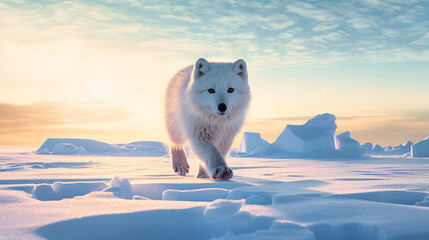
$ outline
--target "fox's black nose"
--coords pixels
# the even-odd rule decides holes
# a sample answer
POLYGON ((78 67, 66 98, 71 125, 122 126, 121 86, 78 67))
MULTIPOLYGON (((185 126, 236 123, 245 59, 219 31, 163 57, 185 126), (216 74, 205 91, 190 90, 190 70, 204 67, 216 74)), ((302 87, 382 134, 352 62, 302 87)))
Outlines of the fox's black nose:
POLYGON ((218 110, 223 113, 224 112, 225 112, 227 108, 226 104, 222 103, 218 105, 218 110))

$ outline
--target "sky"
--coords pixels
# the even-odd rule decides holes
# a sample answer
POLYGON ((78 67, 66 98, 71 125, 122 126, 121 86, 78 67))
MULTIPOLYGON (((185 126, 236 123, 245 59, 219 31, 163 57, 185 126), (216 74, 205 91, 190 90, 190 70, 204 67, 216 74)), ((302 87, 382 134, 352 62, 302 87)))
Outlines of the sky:
MULTIPOLYGON (((86 138, 115 143, 149 140, 168 142, 163 119, 164 90, 168 82, 177 71, 203 57, 211 61, 232 62, 240 58, 247 61, 252 99, 247 118, 242 130, 260 132, 263 138, 273 142, 287 124, 303 124, 316 114, 328 112, 337 115, 337 132, 350 131, 352 136, 362 143, 369 142, 385 145, 397 145, 409 140, 416 142, 429 135, 429 4, 424 1, 232 1, 42 1, 0 0, 0 146, 39 146, 49 137, 86 138)), ((237 136, 233 146, 239 146, 241 137, 237 136)))

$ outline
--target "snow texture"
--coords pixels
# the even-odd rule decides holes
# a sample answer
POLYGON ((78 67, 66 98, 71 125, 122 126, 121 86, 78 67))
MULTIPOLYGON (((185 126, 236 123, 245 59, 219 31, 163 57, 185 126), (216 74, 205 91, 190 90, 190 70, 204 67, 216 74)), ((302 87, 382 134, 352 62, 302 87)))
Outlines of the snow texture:
POLYGON ((103 182, 91 182, 87 183, 83 182, 73 183, 66 183, 56 182, 53 184, 42 184, 34 186, 33 195, 34 198, 39 200, 44 201, 60 200, 66 198, 73 198, 77 196, 82 196, 94 191, 100 191, 106 188, 108 186, 103 182))
POLYGON ((210 188, 212 189, 208 189, 186 190, 175 190, 171 189, 169 190, 165 190, 162 195, 162 200, 186 201, 213 201, 217 199, 224 199, 228 196, 229 190, 225 189, 217 188, 210 188))
POLYGON ((335 240, 361 239, 390 240, 427 240, 429 236, 429 183, 422 180, 429 169, 429 158, 378 157, 355 160, 351 158, 332 159, 328 161, 319 159, 227 158, 228 162, 235 174, 233 180, 223 181, 196 178, 198 163, 197 159, 190 158, 191 170, 190 177, 181 177, 171 173, 171 161, 161 157, 136 158, 128 156, 106 157, 100 156, 52 155, 48 156, 29 153, 0 153, 0 239, 206 239, 299 239, 314 240, 318 239, 335 240))

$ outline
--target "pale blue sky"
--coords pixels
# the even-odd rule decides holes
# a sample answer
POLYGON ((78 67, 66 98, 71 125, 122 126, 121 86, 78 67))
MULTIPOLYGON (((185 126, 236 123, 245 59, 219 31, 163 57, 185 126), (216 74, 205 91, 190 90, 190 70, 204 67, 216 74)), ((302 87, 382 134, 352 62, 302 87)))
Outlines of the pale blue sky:
POLYGON ((8 128, 1 133, 9 137, 13 131, 19 135, 11 144, 35 144, 50 136, 67 137, 85 137, 114 142, 141 140, 166 140, 162 120, 163 91, 170 77, 179 69, 194 62, 200 56, 212 61, 233 61, 241 57, 247 61, 253 98, 248 120, 243 130, 260 131, 264 137, 272 142, 287 123, 301 124, 315 114, 329 112, 338 116, 339 131, 348 130, 361 142, 368 141, 394 145, 409 139, 415 141, 429 134, 429 4, 424 1, 114 1, 18 1, 0 1, 0 102, 3 106, 3 121, 8 128), (28 111, 40 108, 47 109, 35 118, 22 117, 35 114, 28 111), (82 113, 93 112, 86 118, 76 117, 82 113), (290 117, 301 117, 301 121, 291 121, 290 117), (115 117, 105 116, 106 111, 115 117), (280 123, 271 119, 283 119, 280 123), (55 118, 55 122, 44 119, 55 118))

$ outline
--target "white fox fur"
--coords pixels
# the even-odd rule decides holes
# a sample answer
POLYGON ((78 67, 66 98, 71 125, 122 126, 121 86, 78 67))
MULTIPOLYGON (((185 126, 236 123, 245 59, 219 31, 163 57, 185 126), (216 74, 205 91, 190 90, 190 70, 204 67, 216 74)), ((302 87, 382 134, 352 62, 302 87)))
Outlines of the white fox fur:
POLYGON ((215 179, 231 179, 234 173, 227 165, 225 159, 235 136, 242 127, 250 99, 250 91, 248 83, 247 66, 244 60, 240 59, 233 63, 219 63, 209 62, 203 58, 199 58, 193 66, 189 66, 177 72, 170 82, 166 90, 165 107, 165 116, 167 129, 171 142, 171 150, 173 169, 178 175, 187 175, 189 167, 183 147, 188 141, 197 156, 201 159, 198 177, 211 177, 215 179))

